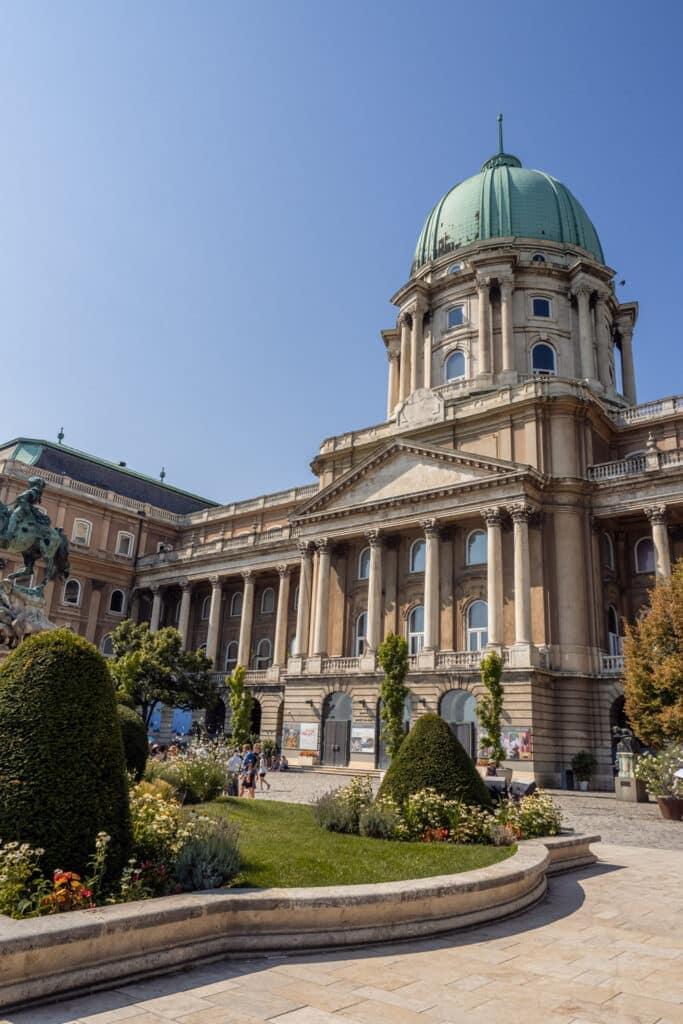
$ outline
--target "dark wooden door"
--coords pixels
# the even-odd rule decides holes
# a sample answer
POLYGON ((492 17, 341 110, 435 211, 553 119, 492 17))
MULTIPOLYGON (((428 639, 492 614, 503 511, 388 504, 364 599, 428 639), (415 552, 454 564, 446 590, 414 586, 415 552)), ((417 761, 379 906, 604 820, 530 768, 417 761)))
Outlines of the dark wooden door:
POLYGON ((327 720, 324 725, 323 748, 323 764, 338 767, 348 766, 350 747, 350 731, 351 723, 347 721, 341 721, 327 720))

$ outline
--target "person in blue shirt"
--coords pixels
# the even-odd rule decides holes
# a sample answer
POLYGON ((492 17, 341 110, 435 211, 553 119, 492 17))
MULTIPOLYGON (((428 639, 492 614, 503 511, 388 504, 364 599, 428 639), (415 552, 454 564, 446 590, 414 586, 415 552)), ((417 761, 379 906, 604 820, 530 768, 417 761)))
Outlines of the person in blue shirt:
POLYGON ((242 750, 243 756, 242 763, 240 789, 240 797, 246 795, 250 798, 255 798, 255 789, 257 765, 257 758, 250 743, 245 743, 242 750))

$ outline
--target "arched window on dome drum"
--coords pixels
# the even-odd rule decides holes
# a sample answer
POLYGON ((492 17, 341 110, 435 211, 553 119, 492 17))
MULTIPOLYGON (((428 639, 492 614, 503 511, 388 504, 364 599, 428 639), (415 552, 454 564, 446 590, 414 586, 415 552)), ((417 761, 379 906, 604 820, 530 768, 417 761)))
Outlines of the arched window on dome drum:
POLYGON ((478 565, 487 563, 487 536, 485 531, 481 530, 475 530, 470 533, 467 539, 466 560, 466 565, 478 565))
POLYGON ((445 364, 445 382, 461 379, 465 377, 466 371, 465 355, 462 351, 456 350, 450 354, 445 364))
POLYGON ((366 546, 360 553, 358 563, 358 579, 362 580, 369 579, 370 569, 370 548, 366 546))
POLYGON ((424 647, 424 606, 418 605, 411 610, 408 619, 408 651, 409 655, 415 655, 424 647))
POLYGON ((488 642, 488 607, 486 602, 481 600, 476 600, 470 604, 467 610, 467 649, 470 651, 479 651, 483 649, 488 642))
POLYGON ((357 657, 363 656, 365 650, 367 631, 367 612, 360 613, 356 621, 354 644, 354 655, 357 657))
POLYGON ((462 269, 462 262, 456 262, 448 267, 448 274, 452 274, 460 272, 462 269))
POLYGON ((532 262, 538 263, 542 263, 546 262, 546 258, 543 254, 539 253, 535 253, 532 257, 532 262))
POLYGON ((635 561, 637 573, 654 573, 655 569, 655 554, 653 540, 649 537, 644 537, 637 541, 635 547, 635 561))
POLYGON ((425 559, 426 549, 424 540, 418 539, 411 544, 409 560, 409 571, 412 573, 421 573, 425 571, 425 559))
POLYGON ((550 345, 543 342, 539 342, 533 346, 531 354, 532 360, 532 372, 536 374, 551 375, 556 375, 556 355, 554 350, 550 345))

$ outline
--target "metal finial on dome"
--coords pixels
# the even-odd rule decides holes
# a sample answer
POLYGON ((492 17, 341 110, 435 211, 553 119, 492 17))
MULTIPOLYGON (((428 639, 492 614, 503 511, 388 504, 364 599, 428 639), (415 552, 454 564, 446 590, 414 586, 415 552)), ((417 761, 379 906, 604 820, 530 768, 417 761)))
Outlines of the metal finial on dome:
POLYGON ((498 124, 498 132, 499 154, 504 154, 503 141, 503 114, 499 113, 497 118, 498 124))
POLYGON ((64 432, 63 426, 61 426, 57 436, 58 440, 58 443, 61 445, 65 435, 64 432))

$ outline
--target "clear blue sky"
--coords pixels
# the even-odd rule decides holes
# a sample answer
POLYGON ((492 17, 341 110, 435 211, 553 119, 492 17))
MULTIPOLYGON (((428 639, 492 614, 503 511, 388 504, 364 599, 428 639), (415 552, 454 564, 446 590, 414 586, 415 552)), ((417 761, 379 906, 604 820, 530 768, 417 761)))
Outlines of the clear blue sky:
POLYGON ((683 5, 679 2, 489 3, 285 0, 61 2, 6 0, 0 11, 0 318, 3 351, 17 368, 3 380, 3 434, 54 437, 63 423, 67 443, 154 475, 165 464, 168 482, 225 501, 310 482, 309 462, 323 437, 383 420, 387 364, 379 331, 396 322, 389 298, 407 278, 414 244, 427 212, 444 191, 477 169, 496 148, 496 114, 504 111, 506 149, 564 181, 584 205, 599 231, 608 262, 627 283, 618 294, 641 303, 635 345, 640 400, 683 391, 681 321, 683 205, 681 134, 683 5))

